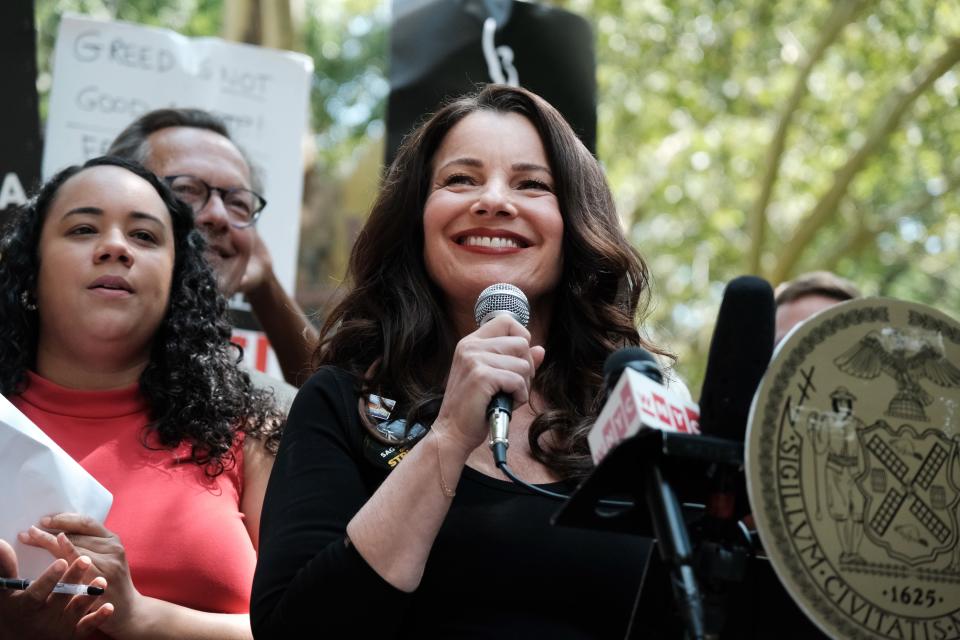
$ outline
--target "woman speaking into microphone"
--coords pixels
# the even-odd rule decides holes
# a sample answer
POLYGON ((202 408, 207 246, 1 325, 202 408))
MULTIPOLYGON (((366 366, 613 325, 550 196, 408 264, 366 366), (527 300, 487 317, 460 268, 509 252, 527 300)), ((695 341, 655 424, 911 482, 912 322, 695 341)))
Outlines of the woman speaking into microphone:
POLYGON ((554 108, 525 89, 494 85, 445 106, 406 139, 385 178, 369 218, 352 251, 348 274, 351 288, 323 326, 318 369, 294 402, 266 494, 252 601, 253 634, 259 638, 290 637, 302 628, 331 637, 623 637, 649 548, 646 540, 628 536, 551 527, 549 520, 560 504, 508 481, 491 457, 486 412, 498 391, 513 397, 507 462, 520 479, 568 494, 592 468, 586 436, 600 408, 603 362, 610 353, 629 344, 651 348, 634 326, 649 281, 645 264, 624 237, 601 167, 554 108), (488 285, 503 282, 517 286, 530 302, 528 327, 507 313, 478 325, 474 313, 478 297, 488 285))

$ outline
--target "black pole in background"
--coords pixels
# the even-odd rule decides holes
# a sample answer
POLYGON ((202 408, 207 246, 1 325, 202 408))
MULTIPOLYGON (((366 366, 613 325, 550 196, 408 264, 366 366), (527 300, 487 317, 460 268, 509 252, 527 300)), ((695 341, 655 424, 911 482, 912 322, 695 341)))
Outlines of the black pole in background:
POLYGON ((33 0, 3 0, 0 4, 0 59, 4 62, 0 82, 3 98, 0 102, 0 223, 11 208, 23 203, 26 195, 38 185, 41 165, 41 141, 36 84, 37 72, 33 0))

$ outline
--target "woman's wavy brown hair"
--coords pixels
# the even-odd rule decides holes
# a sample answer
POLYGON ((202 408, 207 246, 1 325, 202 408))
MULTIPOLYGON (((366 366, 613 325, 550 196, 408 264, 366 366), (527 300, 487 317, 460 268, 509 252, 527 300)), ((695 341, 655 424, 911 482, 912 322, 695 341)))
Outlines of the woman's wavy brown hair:
POLYGON ((433 156, 448 132, 466 116, 479 111, 522 114, 537 129, 550 164, 564 226, 562 275, 555 294, 545 358, 533 383, 546 405, 533 423, 529 436, 533 456, 564 478, 583 476, 592 468, 586 438, 600 408, 604 359, 623 346, 638 345, 663 354, 640 336, 635 323, 648 301, 648 270, 641 257, 625 238, 602 169, 560 114, 544 100, 524 89, 490 84, 478 92, 448 103, 405 139, 384 180, 369 217, 353 248, 348 269, 349 291, 325 321, 315 360, 318 365, 336 365, 354 375, 360 393, 377 392, 396 400, 410 423, 431 423, 439 409, 445 381, 458 336, 445 312, 442 292, 431 282, 425 267, 422 213, 430 187, 433 156))

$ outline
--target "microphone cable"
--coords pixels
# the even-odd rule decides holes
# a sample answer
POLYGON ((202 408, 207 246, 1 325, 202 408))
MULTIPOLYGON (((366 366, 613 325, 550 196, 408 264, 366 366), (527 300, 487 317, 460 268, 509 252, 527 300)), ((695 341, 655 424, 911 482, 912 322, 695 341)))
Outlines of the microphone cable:
MULTIPOLYGON (((524 487, 533 493, 561 501, 566 501, 570 499, 570 495, 552 491, 525 481, 515 474, 506 462, 504 453, 503 460, 498 460, 495 453, 494 458, 497 467, 515 484, 524 487)), ((602 499, 597 502, 598 506, 620 508, 624 509, 637 507, 637 503, 631 501, 607 499, 602 499)), ((704 509, 703 505, 698 505, 694 503, 684 503, 684 507, 689 507, 693 509, 704 509)))

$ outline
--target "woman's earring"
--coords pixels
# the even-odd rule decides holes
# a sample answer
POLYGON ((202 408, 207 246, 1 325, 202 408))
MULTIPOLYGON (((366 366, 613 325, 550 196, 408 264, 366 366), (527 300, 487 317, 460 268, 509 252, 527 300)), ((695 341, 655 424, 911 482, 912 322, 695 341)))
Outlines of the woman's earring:
POLYGON ((21 304, 25 310, 33 312, 37 310, 37 306, 28 291, 23 291, 20 297, 21 304))

